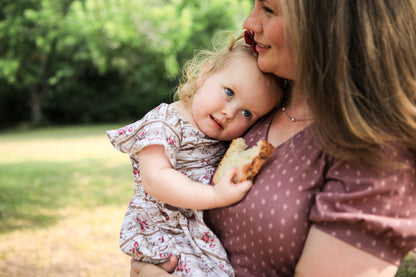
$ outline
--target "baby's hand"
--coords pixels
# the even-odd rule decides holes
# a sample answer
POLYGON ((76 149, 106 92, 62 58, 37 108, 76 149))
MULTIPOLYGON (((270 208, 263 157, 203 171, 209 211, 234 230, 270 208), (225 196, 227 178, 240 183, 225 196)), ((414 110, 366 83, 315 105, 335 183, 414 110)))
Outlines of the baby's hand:
POLYGON ((221 180, 213 187, 217 202, 219 207, 228 206, 237 202, 243 199, 252 186, 252 181, 244 181, 240 183, 234 183, 231 181, 238 167, 233 167, 226 172, 221 180))

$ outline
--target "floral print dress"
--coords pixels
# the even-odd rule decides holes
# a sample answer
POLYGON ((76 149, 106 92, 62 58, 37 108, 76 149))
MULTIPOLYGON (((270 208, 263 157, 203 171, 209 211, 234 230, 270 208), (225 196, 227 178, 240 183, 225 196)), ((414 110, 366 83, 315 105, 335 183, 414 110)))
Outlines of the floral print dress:
POLYGON ((119 129, 107 131, 110 141, 116 149, 130 155, 134 178, 135 192, 124 217, 120 234, 120 249, 137 260, 156 264, 167 261, 171 255, 178 255, 179 262, 174 274, 182 276, 234 276, 234 272, 228 260, 226 252, 213 232, 204 224, 202 211, 174 207, 157 200, 145 191, 142 185, 138 160, 138 154, 140 150, 149 145, 163 145, 172 167, 194 180, 209 185, 212 176, 226 149, 226 144, 208 137, 192 125, 177 112, 172 105, 163 103, 145 115, 143 119, 119 129))

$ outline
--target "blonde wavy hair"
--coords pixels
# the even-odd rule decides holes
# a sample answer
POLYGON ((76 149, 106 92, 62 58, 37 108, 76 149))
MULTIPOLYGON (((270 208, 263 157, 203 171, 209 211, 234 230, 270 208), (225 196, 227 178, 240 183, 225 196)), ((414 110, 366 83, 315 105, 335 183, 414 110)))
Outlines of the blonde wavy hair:
POLYGON ((257 56, 251 47, 244 42, 242 34, 234 38, 231 33, 222 32, 216 35, 213 40, 214 50, 196 50, 193 58, 186 63, 182 71, 182 78, 176 91, 175 95, 175 99, 179 99, 184 105, 190 105, 194 94, 198 91, 198 79, 202 71, 204 70, 204 77, 207 78, 222 68, 232 59, 244 56, 250 57, 256 60, 257 56), (224 41, 222 36, 225 33, 229 38, 229 45, 225 47, 214 46, 220 44, 224 41), (209 69, 204 68, 209 63, 209 69))

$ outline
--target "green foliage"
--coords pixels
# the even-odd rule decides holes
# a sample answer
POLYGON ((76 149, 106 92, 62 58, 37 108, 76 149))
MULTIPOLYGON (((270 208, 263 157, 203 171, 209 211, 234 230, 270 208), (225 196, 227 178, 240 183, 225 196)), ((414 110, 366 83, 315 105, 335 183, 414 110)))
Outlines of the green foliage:
POLYGON ((396 277, 416 277, 416 253, 412 252, 408 254, 402 263, 397 272, 396 277))
MULTIPOLYGON (((169 95, 175 87, 183 62, 190 58, 194 50, 209 47, 212 36, 219 30, 231 30, 240 31, 244 17, 250 12, 251 0, 215 0, 205 1, 171 0, 138 1, 134 0, 26 0, 16 1, 8 0, 1 4, 0 19, 0 46, 2 50, 0 54, 0 81, 6 84, 7 91, 0 91, 0 102, 16 103, 12 96, 26 99, 20 104, 26 112, 26 116, 6 121, 0 121, 0 128, 30 118, 34 124, 46 123, 104 122, 136 119, 158 103, 169 100, 169 95)), ((11 111, 8 109, 0 111, 0 118, 11 111)))

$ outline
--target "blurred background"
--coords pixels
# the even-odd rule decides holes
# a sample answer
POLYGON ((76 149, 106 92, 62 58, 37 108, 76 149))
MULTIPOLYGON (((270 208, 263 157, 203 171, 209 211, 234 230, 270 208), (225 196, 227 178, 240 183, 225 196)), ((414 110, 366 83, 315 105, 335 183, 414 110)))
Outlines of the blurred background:
POLYGON ((251 7, 251 0, 216 0, 202 1, 178 0, 0 0, 0 129, 19 126, 102 123, 128 121, 139 118, 147 111, 161 101, 167 101, 169 94, 176 86, 183 63, 192 56, 193 50, 210 47, 212 36, 219 30, 242 31, 242 24, 251 7))
MULTIPOLYGON (((162 102, 170 102, 179 80, 183 63, 192 56, 195 49, 211 48, 212 37, 219 31, 226 30, 238 33, 242 31, 243 20, 250 12, 253 0, 208 0, 204 1, 182 0, 0 0, 0 277, 19 276, 129 276, 129 258, 118 249, 119 232, 124 213, 134 191, 129 157, 116 151, 106 137, 105 130, 114 129, 139 119, 149 110, 162 102)), ((396 276, 416 276, 415 255, 409 254, 396 276)))

